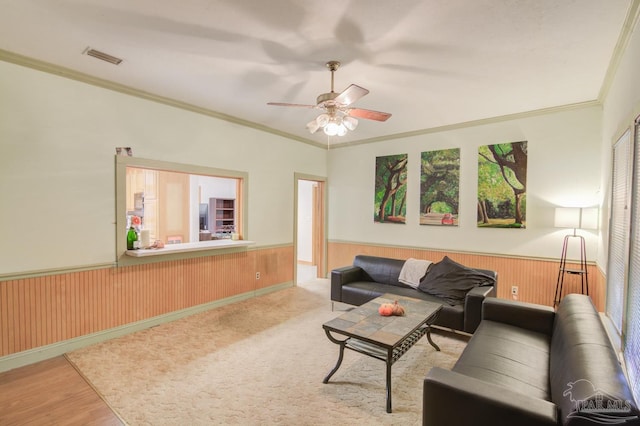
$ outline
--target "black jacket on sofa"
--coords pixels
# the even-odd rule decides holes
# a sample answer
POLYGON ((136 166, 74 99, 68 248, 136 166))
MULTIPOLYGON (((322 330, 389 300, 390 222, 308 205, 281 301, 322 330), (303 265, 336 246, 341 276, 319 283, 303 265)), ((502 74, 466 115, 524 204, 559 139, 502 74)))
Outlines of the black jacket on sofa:
MULTIPOLYGON (((452 261, 445 257, 440 264, 447 267, 453 267, 454 271, 445 268, 439 276, 440 281, 446 281, 449 288, 459 282, 465 281, 459 274, 469 273, 488 277, 492 285, 473 286, 469 289, 463 286, 451 291, 462 294, 458 302, 450 300, 444 292, 439 296, 418 290, 399 281, 399 276, 405 261, 397 259, 364 255, 357 255, 354 260, 353 265, 335 269, 331 273, 331 300, 358 306, 386 293, 396 294, 440 303, 444 306, 437 317, 434 325, 470 333, 474 332, 481 320, 481 309, 483 300, 487 297, 495 297, 497 284, 497 272, 488 270, 467 268, 452 261)), ((427 279, 438 264, 433 264, 423 279, 420 285, 427 284, 427 279)))

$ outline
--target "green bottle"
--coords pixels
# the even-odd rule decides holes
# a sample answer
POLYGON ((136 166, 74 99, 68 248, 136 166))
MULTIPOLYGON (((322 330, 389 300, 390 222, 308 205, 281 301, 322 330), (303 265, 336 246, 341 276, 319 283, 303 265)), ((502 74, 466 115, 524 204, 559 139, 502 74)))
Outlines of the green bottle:
POLYGON ((137 247, 135 247, 135 243, 138 239, 138 235, 133 226, 131 226, 128 231, 127 236, 127 250, 133 250, 137 247))

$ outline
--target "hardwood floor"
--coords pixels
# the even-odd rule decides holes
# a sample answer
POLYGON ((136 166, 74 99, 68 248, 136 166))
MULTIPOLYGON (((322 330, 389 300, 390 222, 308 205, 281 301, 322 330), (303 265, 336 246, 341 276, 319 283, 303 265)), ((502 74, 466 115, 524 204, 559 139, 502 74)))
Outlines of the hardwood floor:
POLYGON ((68 361, 63 355, 42 362, 0 373, 0 425, 93 425, 97 426, 108 425, 126 425, 110 408, 68 361))

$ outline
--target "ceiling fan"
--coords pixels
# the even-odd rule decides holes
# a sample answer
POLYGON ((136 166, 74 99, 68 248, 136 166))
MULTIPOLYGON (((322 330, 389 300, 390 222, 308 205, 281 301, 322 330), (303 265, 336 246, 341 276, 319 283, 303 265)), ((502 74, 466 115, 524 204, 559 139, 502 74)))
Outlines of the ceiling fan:
POLYGON ((392 115, 388 113, 352 107, 350 105, 369 93, 369 90, 354 84, 352 84, 339 94, 334 91, 334 73, 340 66, 340 61, 330 61, 325 64, 331 73, 331 91, 318 95, 316 105, 297 104, 273 102, 269 102, 267 105, 321 109, 325 111, 305 126, 312 134, 322 128, 327 135, 332 136, 336 135, 343 136, 349 130, 354 130, 358 123, 357 118, 379 121, 385 121, 392 115))

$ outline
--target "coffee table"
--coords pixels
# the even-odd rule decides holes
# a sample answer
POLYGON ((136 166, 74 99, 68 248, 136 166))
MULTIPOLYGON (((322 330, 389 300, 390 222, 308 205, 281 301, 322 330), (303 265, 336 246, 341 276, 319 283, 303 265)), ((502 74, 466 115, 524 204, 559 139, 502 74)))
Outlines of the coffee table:
POLYGON ((430 334, 431 326, 435 320, 442 306, 441 304, 392 294, 385 294, 347 312, 334 319, 323 324, 325 332, 330 341, 340 346, 338 361, 335 366, 324 379, 323 383, 327 383, 340 366, 342 362, 345 348, 352 350, 386 362, 386 409, 387 413, 392 413, 391 382, 391 366, 421 338, 426 335, 429 342, 437 351, 441 350, 433 341, 430 334), (405 316, 382 316, 377 312, 382 303, 392 303, 397 300, 405 309, 405 316), (346 337, 337 339, 334 334, 346 337))

